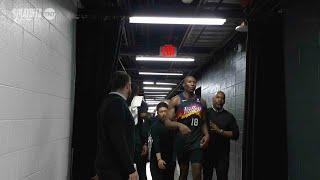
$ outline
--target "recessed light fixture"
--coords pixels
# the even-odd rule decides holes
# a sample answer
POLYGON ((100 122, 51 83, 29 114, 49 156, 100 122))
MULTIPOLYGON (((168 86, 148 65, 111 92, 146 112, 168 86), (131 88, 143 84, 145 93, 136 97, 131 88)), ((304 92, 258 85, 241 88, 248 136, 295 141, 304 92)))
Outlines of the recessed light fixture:
POLYGON ((139 75, 160 75, 175 76, 183 76, 183 74, 181 73, 165 73, 151 72, 139 72, 139 75))
POLYGON ((147 97, 146 96, 145 101, 161 101, 165 100, 164 97, 147 97))
POLYGON ((152 24, 171 24, 190 25, 223 25, 226 21, 226 19, 220 18, 196 18, 188 17, 183 18, 177 17, 160 17, 142 16, 133 16, 129 18, 129 22, 132 23, 152 24))
POLYGON ((167 91, 162 91, 164 92, 156 91, 152 92, 154 91, 145 91, 144 94, 166 94, 169 92, 167 91))
POLYGON ((148 90, 170 90, 173 88, 169 87, 143 87, 143 89, 148 90))
POLYGON ((166 62, 193 62, 194 60, 194 58, 190 57, 161 57, 145 56, 136 56, 136 60, 139 61, 149 61, 166 62))
POLYGON ((146 95, 144 96, 151 97, 166 97, 168 95, 146 95))
POLYGON ((156 85, 178 85, 175 83, 168 83, 160 82, 156 82, 156 85))
POLYGON ((161 102, 147 102, 148 105, 157 105, 161 102))
POLYGON ((155 82, 144 81, 143 84, 148 85, 153 85, 154 83, 155 82))
POLYGON ((158 102, 158 103, 162 101, 156 100, 149 100, 145 102, 148 102, 146 103, 153 102, 158 102))

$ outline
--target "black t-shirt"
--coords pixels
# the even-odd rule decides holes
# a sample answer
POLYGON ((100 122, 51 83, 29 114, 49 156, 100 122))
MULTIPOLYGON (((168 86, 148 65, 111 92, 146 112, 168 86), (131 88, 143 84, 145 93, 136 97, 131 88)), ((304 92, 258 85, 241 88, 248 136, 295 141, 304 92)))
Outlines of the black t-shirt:
POLYGON ((142 101, 140 107, 138 107, 138 122, 136 126, 135 124, 135 151, 140 154, 142 150, 142 146, 147 142, 147 138, 148 134, 150 128, 149 121, 147 118, 143 118, 140 116, 142 112, 143 113, 147 113, 148 107, 147 103, 144 101, 142 101))
MULTIPOLYGON (((239 135, 239 128, 233 115, 227 111, 223 110, 220 112, 215 111, 213 108, 209 108, 207 112, 207 118, 208 122, 210 122, 214 123, 221 129, 225 131, 231 131, 233 132, 233 136, 231 139, 235 140, 238 139, 239 135)), ((211 131, 209 131, 210 137, 209 145, 207 150, 210 154, 211 155, 218 155, 216 156, 225 155, 229 155, 230 151, 230 139, 222 136, 222 135, 214 133, 211 131)))
POLYGON ((151 128, 151 134, 153 141, 151 153, 151 161, 157 161, 156 157, 156 153, 161 153, 162 158, 166 163, 170 163, 175 161, 174 154, 174 137, 176 132, 173 130, 168 129, 164 126, 163 122, 160 121, 158 117, 154 117, 153 120, 154 122, 151 128))

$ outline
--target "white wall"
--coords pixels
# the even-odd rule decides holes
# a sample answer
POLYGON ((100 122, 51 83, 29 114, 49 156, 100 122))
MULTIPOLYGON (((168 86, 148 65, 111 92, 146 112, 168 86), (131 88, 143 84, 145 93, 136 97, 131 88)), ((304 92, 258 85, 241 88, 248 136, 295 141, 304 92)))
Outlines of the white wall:
POLYGON ((74 75, 74 43, 75 23, 74 18, 76 9, 70 0, 66 0, 0 0, 0 180, 67 180, 68 173, 70 146, 70 136, 72 124, 74 75), (43 16, 35 17, 30 10, 36 8, 42 9, 53 8, 57 16, 52 20, 48 20, 43 16))

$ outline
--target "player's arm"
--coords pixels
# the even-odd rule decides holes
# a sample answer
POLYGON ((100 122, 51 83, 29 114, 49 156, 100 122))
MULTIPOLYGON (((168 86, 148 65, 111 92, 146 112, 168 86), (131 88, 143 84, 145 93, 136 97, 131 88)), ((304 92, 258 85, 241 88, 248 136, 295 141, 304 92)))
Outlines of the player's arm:
POLYGON ((201 148, 202 147, 204 147, 208 144, 209 140, 208 126, 206 114, 207 114, 207 108, 206 101, 202 99, 201 98, 201 102, 204 108, 201 121, 201 127, 202 125, 201 129, 204 136, 203 137, 200 143, 201 148))
POLYGON ((181 123, 174 121, 173 121, 175 117, 175 106, 177 106, 180 102, 180 98, 178 96, 174 96, 169 102, 167 114, 166 118, 164 118, 164 123, 165 127, 169 128, 170 129, 178 129, 182 134, 186 134, 191 132, 191 130, 185 125, 181 123))

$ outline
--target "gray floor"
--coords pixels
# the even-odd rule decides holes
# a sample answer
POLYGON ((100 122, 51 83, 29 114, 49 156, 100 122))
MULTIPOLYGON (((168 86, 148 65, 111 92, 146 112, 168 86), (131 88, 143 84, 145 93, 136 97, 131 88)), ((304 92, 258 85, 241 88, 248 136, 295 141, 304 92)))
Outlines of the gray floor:
MULTIPOLYGON (((177 164, 175 172, 175 180, 178 180, 180 172, 179 166, 177 164)), ((150 174, 149 162, 147 165, 147 176, 148 180, 152 180, 151 173, 150 174)), ((192 175, 191 168, 189 171, 188 180, 192 180, 192 175)))

